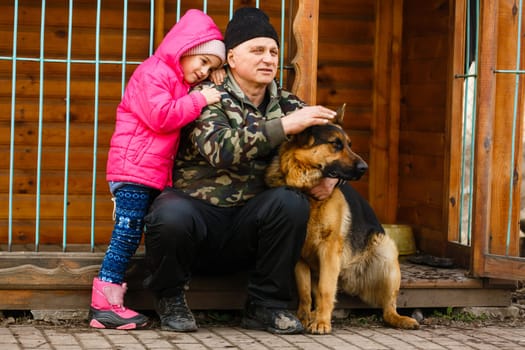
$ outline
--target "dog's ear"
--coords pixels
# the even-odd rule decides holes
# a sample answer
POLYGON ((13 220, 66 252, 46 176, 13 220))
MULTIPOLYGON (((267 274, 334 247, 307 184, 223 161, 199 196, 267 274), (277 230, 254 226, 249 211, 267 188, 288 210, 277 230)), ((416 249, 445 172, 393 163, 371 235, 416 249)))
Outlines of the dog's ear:
POLYGON ((343 103, 337 110, 336 112, 335 123, 341 126, 345 126, 343 124, 344 113, 345 114, 346 103, 343 103))
POLYGON ((292 135, 293 141, 297 146, 302 147, 309 146, 313 143, 312 132, 312 128, 310 127, 298 134, 292 135))

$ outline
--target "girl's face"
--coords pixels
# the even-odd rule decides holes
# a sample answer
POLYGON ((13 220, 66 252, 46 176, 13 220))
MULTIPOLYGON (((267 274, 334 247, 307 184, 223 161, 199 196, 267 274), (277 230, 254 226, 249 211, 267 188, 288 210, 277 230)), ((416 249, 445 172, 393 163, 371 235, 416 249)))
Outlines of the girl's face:
POLYGON ((206 54, 200 54, 194 55, 183 56, 180 61, 185 81, 189 84, 194 85, 208 78, 211 72, 221 67, 222 63, 219 57, 214 55, 206 54))

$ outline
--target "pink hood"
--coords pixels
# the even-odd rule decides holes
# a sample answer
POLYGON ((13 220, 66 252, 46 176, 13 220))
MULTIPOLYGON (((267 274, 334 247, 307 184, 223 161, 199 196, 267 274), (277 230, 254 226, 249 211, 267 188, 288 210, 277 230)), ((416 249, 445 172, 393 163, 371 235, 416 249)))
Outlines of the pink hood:
POLYGON ((106 172, 108 181, 137 183, 161 190, 172 183, 172 169, 179 142, 181 128, 196 119, 206 105, 205 97, 199 92, 187 93, 191 87, 184 81, 180 60, 182 54, 192 47, 214 39, 223 40, 222 34, 211 18, 199 10, 192 9, 187 11, 167 34, 153 55, 136 68, 127 85, 122 100, 117 109, 115 130, 111 140, 106 172))

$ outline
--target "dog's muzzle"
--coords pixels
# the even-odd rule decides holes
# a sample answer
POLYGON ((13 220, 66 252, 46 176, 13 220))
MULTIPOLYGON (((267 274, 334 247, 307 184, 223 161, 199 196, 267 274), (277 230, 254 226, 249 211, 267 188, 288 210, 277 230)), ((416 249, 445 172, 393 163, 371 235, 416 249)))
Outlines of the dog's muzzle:
POLYGON ((336 178, 345 180, 350 181, 358 180, 365 174, 368 169, 367 163, 363 161, 358 161, 353 163, 351 167, 342 167, 337 164, 333 164, 329 166, 324 169, 324 176, 332 178, 336 178))

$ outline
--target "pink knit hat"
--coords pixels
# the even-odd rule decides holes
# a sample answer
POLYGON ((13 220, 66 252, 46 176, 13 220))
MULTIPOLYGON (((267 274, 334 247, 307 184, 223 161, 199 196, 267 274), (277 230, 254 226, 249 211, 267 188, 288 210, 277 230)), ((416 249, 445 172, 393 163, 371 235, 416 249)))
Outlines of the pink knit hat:
POLYGON ((202 54, 200 55, 208 54, 216 56, 220 58, 222 63, 226 62, 225 61, 225 46, 223 42, 219 40, 213 40, 203 43, 192 48, 185 52, 182 56, 197 55, 202 54))

